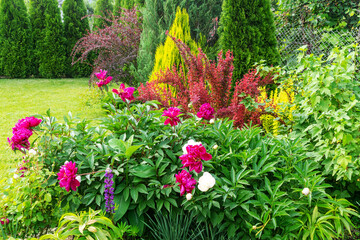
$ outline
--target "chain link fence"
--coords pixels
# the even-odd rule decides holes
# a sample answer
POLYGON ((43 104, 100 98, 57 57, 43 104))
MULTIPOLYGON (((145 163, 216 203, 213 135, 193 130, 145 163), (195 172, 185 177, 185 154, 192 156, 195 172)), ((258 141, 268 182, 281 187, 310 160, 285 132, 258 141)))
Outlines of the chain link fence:
MULTIPOLYGON (((298 49, 303 46, 306 45, 308 49, 308 54, 312 53, 316 55, 324 55, 323 59, 326 58, 334 47, 340 47, 355 43, 360 41, 360 32, 356 29, 351 32, 343 32, 335 30, 329 31, 312 29, 308 28, 293 28, 289 26, 284 26, 286 27, 277 28, 277 38, 280 52, 281 56, 282 65, 291 67, 295 65, 297 61, 297 57, 299 53, 298 49)), ((359 65, 360 59, 358 56, 357 61, 359 65)))

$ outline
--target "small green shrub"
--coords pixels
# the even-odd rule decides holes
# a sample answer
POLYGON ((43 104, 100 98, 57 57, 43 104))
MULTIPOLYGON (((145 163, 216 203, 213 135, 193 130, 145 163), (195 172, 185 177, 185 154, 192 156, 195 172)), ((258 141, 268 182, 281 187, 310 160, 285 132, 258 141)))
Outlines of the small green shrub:
MULTIPOLYGON (((144 233, 144 215, 155 211, 165 213, 182 210, 197 216, 197 221, 210 224, 212 228, 226 233, 228 238, 236 236, 244 239, 260 237, 266 239, 298 239, 310 236, 321 239, 339 237, 352 230, 351 216, 358 216, 350 202, 343 198, 335 198, 326 191, 331 187, 322 175, 320 165, 307 156, 301 139, 272 138, 264 135, 259 127, 249 127, 241 130, 233 128, 233 121, 218 120, 213 124, 205 124, 191 114, 175 127, 164 126, 163 110, 156 110, 157 105, 153 101, 142 104, 133 103, 120 110, 112 107, 112 113, 98 126, 90 126, 88 121, 80 121, 70 118, 65 118, 65 124, 60 124, 50 115, 43 118, 44 133, 39 140, 39 149, 42 153, 41 161, 47 166, 54 164, 55 173, 67 161, 75 162, 83 179, 76 193, 59 190, 62 196, 61 206, 68 206, 71 211, 80 211, 89 208, 105 210, 104 191, 104 170, 109 167, 113 170, 115 185, 115 214, 110 216, 114 222, 123 221, 139 227, 140 234, 144 233), (183 147, 191 139, 201 142, 213 159, 203 162, 204 170, 216 177, 215 187, 204 193, 195 188, 191 201, 179 196, 180 189, 175 182, 175 175, 182 167, 179 156, 183 155, 183 147)), ((194 178, 198 180, 202 173, 192 173, 194 178)), ((48 178, 50 182, 56 181, 56 176, 48 178)))

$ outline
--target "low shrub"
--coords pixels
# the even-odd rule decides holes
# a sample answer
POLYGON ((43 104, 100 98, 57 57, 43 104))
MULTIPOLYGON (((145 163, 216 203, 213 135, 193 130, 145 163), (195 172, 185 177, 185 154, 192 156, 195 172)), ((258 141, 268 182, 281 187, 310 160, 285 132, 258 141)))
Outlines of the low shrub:
MULTIPOLYGON (((139 104, 126 102, 126 108, 114 110, 113 114, 104 119, 100 126, 89 126, 89 122, 65 118, 65 124, 58 123, 52 116, 44 117, 42 125, 44 133, 39 140, 39 149, 42 153, 40 160, 47 166, 53 166, 56 173, 66 161, 74 162, 78 169, 76 174, 81 177, 81 183, 76 192, 72 191, 58 190, 62 196, 61 206, 69 207, 70 211, 82 211, 89 208, 106 210, 104 197, 105 193, 104 171, 108 168, 112 169, 114 185, 114 192, 115 213, 107 215, 115 222, 124 221, 139 227, 140 235, 144 233, 145 214, 176 212, 183 210, 188 213, 196 214, 198 222, 205 222, 215 229, 226 231, 228 239, 236 235, 244 239, 259 237, 275 239, 318 237, 339 237, 351 229, 350 216, 359 216, 352 208, 352 204, 343 198, 335 198, 327 193, 327 189, 331 187, 325 180, 318 164, 307 157, 301 139, 293 140, 263 136, 262 131, 259 127, 245 127, 241 130, 235 129, 232 120, 217 120, 212 124, 206 124, 194 115, 184 119, 176 113, 165 114, 174 120, 168 125, 164 125, 163 110, 155 110, 159 106, 154 102, 139 104), (185 198, 177 182, 181 185, 187 183, 177 177, 191 161, 185 157, 193 147, 183 149, 190 139, 200 141, 205 150, 211 157, 202 157, 202 161, 197 160, 191 164, 202 164, 202 169, 216 179, 215 187, 205 187, 202 170, 189 171, 190 177, 196 181, 185 187, 185 191, 192 195, 185 198)), ((56 176, 52 176, 47 181, 56 182, 56 176)), ((195 147, 200 143, 192 141, 190 145, 195 147)))

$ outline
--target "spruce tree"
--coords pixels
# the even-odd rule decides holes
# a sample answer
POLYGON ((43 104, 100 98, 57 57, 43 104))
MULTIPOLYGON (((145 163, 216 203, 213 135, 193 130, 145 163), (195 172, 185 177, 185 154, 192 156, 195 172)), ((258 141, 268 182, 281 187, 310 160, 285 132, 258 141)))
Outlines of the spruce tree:
POLYGON ((73 48, 76 42, 87 34, 88 31, 90 30, 88 18, 81 19, 87 14, 87 10, 83 0, 65 0, 62 6, 64 23, 64 35, 66 39, 66 48, 67 66, 69 69, 69 76, 74 77, 85 77, 90 75, 92 70, 90 66, 86 64, 76 63, 75 65, 71 66, 72 59, 70 55, 73 48))
MULTIPOLYGON (((112 2, 111 0, 97 0, 94 14, 97 15, 105 17, 110 18, 113 11, 113 7, 112 2)), ((102 28, 106 25, 109 25, 109 23, 103 19, 101 18, 95 18, 94 21, 94 27, 102 28)))
POLYGON ((38 65, 39 73, 40 77, 52 78, 61 77, 66 74, 66 63, 65 40, 63 34, 63 28, 57 0, 31 0, 30 16, 33 29, 34 45, 35 43, 34 63, 38 65))
MULTIPOLYGON (((233 79, 240 80, 253 66, 253 64, 262 60, 266 60, 268 65, 275 65, 279 63, 280 57, 277 47, 277 42, 275 32, 275 28, 273 16, 270 7, 270 0, 224 0, 222 16, 220 22, 220 45, 224 52, 231 50, 234 55, 234 66, 233 79)), ((237 81, 233 81, 234 85, 237 81)))
POLYGON ((31 60, 32 50, 31 27, 27 11, 24 0, 0 0, 0 67, 2 74, 9 77, 20 78, 28 77, 31 73, 31 60))

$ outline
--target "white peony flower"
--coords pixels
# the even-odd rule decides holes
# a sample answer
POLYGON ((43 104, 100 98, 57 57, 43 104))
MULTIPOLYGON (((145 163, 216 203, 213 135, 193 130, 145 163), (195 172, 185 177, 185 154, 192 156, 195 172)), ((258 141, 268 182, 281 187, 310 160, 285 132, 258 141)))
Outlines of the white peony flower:
POLYGON ((188 154, 187 153, 186 147, 189 145, 199 145, 203 143, 199 142, 196 142, 192 139, 190 139, 182 148, 184 154, 188 154))
POLYGON ((34 149, 30 149, 29 151, 29 155, 36 155, 37 153, 34 149))
POLYGON ((214 124, 215 120, 214 119, 210 119, 209 123, 212 124, 214 124))
POLYGON ((20 176, 18 174, 14 174, 13 178, 16 179, 18 179, 20 176))
POLYGON ((75 179, 79 181, 80 184, 81 182, 81 176, 76 176, 76 178, 75 179))
POLYGON ((199 184, 198 186, 199 190, 203 191, 204 192, 208 191, 210 188, 214 187, 214 186, 216 182, 215 178, 209 173, 208 172, 204 172, 203 176, 199 178, 199 184))
POLYGON ((186 198, 188 201, 192 199, 193 195, 191 193, 187 193, 186 196, 186 198))
POLYGON ((213 148, 214 150, 218 149, 218 145, 214 145, 213 148))
POLYGON ((209 187, 205 185, 200 185, 199 183, 198 188, 199 190, 203 192, 205 192, 209 190, 209 187))
POLYGON ((302 190, 302 194, 306 195, 305 196, 309 195, 310 191, 310 189, 309 188, 305 188, 302 190))

